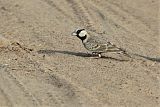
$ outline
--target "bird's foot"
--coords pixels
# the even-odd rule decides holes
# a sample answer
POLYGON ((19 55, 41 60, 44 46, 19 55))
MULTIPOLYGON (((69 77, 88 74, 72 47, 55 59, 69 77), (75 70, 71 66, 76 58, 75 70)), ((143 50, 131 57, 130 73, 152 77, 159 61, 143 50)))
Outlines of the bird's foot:
POLYGON ((94 55, 98 54, 96 52, 92 52, 93 56, 94 55))
POLYGON ((92 52, 92 56, 93 55, 96 57, 92 57, 96 59, 97 59, 102 57, 101 53, 92 52), (97 55, 98 55, 99 56, 97 56, 97 55), (95 56, 95 55, 96 55, 96 56, 95 56))
POLYGON ((99 53, 98 56, 100 58, 103 56, 99 53))

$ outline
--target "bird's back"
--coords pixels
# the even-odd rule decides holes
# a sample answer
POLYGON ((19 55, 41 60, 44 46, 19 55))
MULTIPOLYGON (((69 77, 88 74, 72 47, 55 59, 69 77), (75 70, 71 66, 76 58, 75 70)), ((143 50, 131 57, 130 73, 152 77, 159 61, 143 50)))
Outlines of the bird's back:
POLYGON ((100 53, 107 52, 121 52, 124 51, 120 48, 119 48, 115 45, 108 41, 108 39, 100 35, 94 36, 96 35, 91 35, 89 32, 89 36, 86 40, 86 41, 83 42, 84 47, 88 50, 94 52, 100 53))
POLYGON ((101 52, 99 53, 104 52, 106 51, 106 47, 107 39, 106 42, 103 38, 102 40, 102 37, 97 36, 89 34, 89 38, 88 36, 87 40, 84 41, 83 44, 86 49, 93 52, 101 52))

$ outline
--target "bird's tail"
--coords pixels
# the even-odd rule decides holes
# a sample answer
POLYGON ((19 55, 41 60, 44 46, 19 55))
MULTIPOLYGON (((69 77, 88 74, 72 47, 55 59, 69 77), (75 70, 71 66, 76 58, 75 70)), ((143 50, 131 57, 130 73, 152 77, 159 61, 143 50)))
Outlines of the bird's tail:
POLYGON ((120 54, 122 54, 126 56, 131 58, 132 56, 124 49, 120 48, 113 44, 112 44, 108 45, 107 53, 108 52, 114 52, 120 54))

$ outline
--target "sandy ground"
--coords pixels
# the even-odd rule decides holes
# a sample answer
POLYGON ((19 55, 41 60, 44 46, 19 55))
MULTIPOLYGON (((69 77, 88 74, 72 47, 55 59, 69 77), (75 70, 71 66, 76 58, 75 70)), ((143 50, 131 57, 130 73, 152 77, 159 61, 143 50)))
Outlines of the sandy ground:
POLYGON ((158 0, 0 0, 0 81, 0 107, 83 107, 160 107, 160 56, 159 41, 160 41, 158 29, 160 29, 158 25, 158 0), (91 58, 82 45, 79 39, 71 36, 71 32, 79 27, 83 27, 90 31, 108 38, 110 41, 132 53, 138 54, 142 58, 138 57, 124 61, 125 58, 117 58, 117 55, 108 53, 104 58, 99 59, 91 58))

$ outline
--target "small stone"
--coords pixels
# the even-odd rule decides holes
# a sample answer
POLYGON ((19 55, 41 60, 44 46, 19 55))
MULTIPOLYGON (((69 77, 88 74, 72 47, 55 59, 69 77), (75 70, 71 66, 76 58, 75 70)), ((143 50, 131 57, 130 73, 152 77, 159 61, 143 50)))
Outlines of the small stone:
POLYGON ((6 11, 7 9, 5 7, 1 7, 2 10, 6 11))

